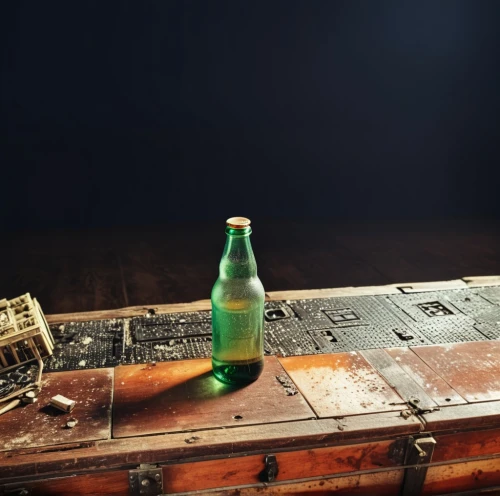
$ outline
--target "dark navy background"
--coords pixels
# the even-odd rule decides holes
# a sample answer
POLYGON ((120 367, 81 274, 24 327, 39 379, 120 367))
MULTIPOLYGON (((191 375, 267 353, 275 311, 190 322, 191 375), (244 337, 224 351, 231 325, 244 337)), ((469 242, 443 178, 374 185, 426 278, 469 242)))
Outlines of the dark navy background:
POLYGON ((1 76, 0 152, 2 192, 0 196, 4 227, 49 227, 109 226, 195 219, 222 219, 235 214, 253 217, 325 217, 342 220, 370 219, 499 218, 498 171, 500 164, 500 2, 493 0, 345 1, 321 0, 75 1, 5 2, 0 9, 1 76))

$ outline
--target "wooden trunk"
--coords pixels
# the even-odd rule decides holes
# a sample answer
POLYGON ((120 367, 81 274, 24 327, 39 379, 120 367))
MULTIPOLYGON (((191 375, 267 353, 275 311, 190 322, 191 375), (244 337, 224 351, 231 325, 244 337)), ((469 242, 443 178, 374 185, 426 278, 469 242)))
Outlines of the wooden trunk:
MULTIPOLYGON (((209 358, 150 364, 122 365, 112 368, 46 373, 38 403, 13 410, 0 417, 0 495, 39 495, 214 494, 227 495, 274 494, 310 494, 431 495, 489 491, 500 486, 500 341, 487 341, 287 357, 266 356, 264 374, 254 383, 241 389, 220 384, 213 378, 209 358), (72 413, 56 412, 47 406, 49 398, 59 393, 78 402, 72 413), (69 416, 79 421, 73 429, 66 426, 69 416), (292 388, 283 387, 283 378, 292 380, 292 388)), ((271 293, 270 300, 318 297, 318 292, 271 293)), ((85 314, 48 317, 49 323, 85 318, 85 314)), ((418 285, 406 284, 383 289, 389 292, 418 289, 418 285)), ((421 291, 449 287, 452 282, 423 285, 421 291)), ((345 294, 370 294, 370 288, 346 288, 345 294)), ((117 310, 114 315, 133 315, 137 308, 117 310)), ((185 305, 172 307, 187 312, 191 307, 185 305)), ((342 295, 342 290, 331 290, 336 297, 342 295)), ((193 303, 192 310, 207 303, 193 303)), ((380 294, 381 288, 372 288, 373 294, 380 294)), ((87 318, 104 318, 94 313, 87 318)), ((481 282, 470 278, 471 285, 481 282)))

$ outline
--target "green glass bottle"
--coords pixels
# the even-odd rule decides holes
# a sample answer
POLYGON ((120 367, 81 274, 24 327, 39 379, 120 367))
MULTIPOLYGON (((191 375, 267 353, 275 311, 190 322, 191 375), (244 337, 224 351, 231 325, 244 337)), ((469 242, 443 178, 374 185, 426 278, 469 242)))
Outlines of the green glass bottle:
POLYGON ((257 275, 257 267, 250 241, 251 228, 249 219, 238 217, 233 217, 227 221, 226 233, 227 238, 219 269, 219 276, 212 290, 211 296, 212 310, 212 364, 214 375, 222 382, 232 384, 242 384, 251 382, 258 378, 263 369, 264 288, 257 275))

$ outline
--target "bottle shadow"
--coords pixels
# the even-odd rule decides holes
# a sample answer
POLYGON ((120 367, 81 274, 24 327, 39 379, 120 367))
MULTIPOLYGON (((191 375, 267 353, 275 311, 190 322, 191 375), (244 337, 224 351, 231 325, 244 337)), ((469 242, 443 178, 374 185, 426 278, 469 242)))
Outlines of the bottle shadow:
POLYGON ((227 384, 220 381, 215 377, 212 371, 208 371, 195 377, 193 377, 163 392, 170 396, 177 397, 182 397, 182 395, 188 393, 190 399, 195 400, 212 400, 234 393, 247 387, 249 385, 237 385, 227 384))
POLYGON ((217 405, 218 399, 232 395, 244 390, 248 385, 236 385, 226 384, 216 379, 212 371, 208 371, 168 387, 168 379, 165 383, 165 387, 160 387, 160 391, 154 393, 154 386, 149 390, 140 390, 131 397, 125 397, 115 405, 115 414, 128 416, 147 411, 149 416, 154 413, 163 414, 170 411, 182 412, 188 416, 197 413, 205 415, 210 411, 214 412, 220 409, 217 405), (207 409, 209 403, 214 403, 211 407, 207 409))

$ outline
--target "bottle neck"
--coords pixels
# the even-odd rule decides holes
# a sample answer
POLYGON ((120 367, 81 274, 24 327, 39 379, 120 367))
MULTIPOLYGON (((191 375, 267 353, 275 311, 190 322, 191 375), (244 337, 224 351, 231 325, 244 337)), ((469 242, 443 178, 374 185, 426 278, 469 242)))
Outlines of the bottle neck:
POLYGON ((225 246, 220 265, 220 278, 244 278, 255 277, 257 274, 257 267, 250 240, 251 228, 249 227, 242 229, 234 229, 227 226, 226 231, 227 237, 225 246))

